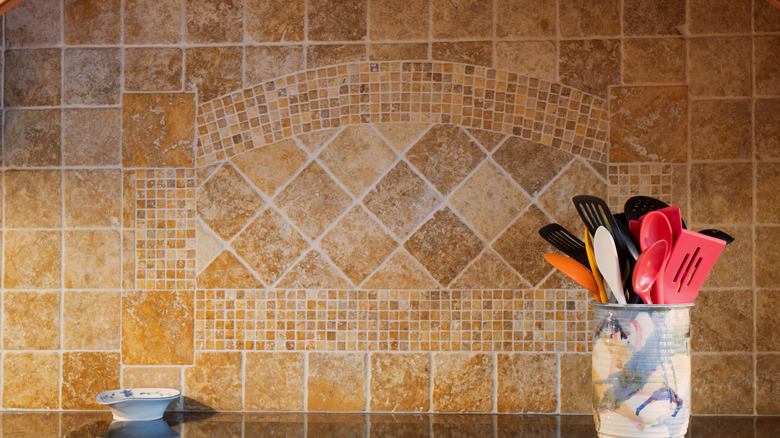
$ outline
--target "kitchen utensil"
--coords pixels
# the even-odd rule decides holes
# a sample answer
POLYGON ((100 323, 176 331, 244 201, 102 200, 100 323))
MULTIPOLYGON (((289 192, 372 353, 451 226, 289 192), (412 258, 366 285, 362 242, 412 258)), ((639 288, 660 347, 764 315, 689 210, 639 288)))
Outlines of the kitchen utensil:
POLYGON ((680 210, 678 206, 670 206, 657 211, 664 214, 667 218, 672 229, 673 239, 676 239, 680 232, 683 228, 683 224, 680 210))
POLYGON ((539 231, 540 236, 555 247, 557 249, 585 266, 589 265, 584 243, 561 225, 556 223, 552 223, 542 227, 539 231))
MULTIPOLYGON (((641 220, 639 244, 642 252, 658 241, 662 240, 667 242, 668 249, 667 254, 671 252, 674 242, 673 243, 674 236, 670 225, 667 216, 658 211, 652 211, 644 215, 641 220)), ((664 304, 663 271, 662 271, 653 285, 651 293, 651 299, 653 303, 660 304, 664 304)))
POLYGON ((640 255, 634 268, 633 275, 633 279, 634 291, 641 297, 645 304, 654 304, 651 297, 651 291, 652 287, 665 265, 668 254, 668 243, 664 240, 659 240, 643 251, 640 255))
POLYGON ((727 243, 723 240, 688 230, 683 230, 674 245, 669 256, 663 274, 664 304, 672 304, 693 303, 704 281, 727 243))
POLYGON ((627 304, 626 297, 622 285, 620 263, 614 239, 606 227, 600 225, 596 230, 594 237, 594 248, 597 265, 600 271, 603 275, 613 295, 619 304, 627 304))
POLYGON ((595 295, 597 303, 600 300, 598 287, 594 278, 590 271, 584 266, 572 258, 556 254, 544 254, 545 259, 551 264, 568 277, 584 288, 592 292, 595 295))
POLYGON ((734 238, 728 234, 720 230, 714 229, 706 229, 699 231, 699 233, 725 241, 727 246, 733 242, 734 238))
POLYGON ((609 302, 604 287, 604 281, 598 269, 595 257, 592 240, 591 236, 587 229, 584 232, 584 242, 591 271, 597 286, 599 294, 599 298, 598 302, 605 303, 609 302))
MULTIPOLYGON (((639 218, 649 212, 663 209, 669 207, 669 205, 662 201, 648 196, 634 196, 629 198, 624 205, 624 212, 629 222, 632 220, 639 220, 639 218)), ((681 220, 682 227, 686 228, 684 221, 681 220)))

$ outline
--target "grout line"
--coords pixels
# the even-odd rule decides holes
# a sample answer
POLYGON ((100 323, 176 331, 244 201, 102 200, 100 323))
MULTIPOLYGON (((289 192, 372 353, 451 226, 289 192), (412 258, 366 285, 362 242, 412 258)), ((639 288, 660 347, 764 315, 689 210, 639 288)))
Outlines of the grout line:
MULTIPOLYGON (((758 168, 756 144, 756 119, 755 114, 757 90, 755 68, 756 62, 755 37, 751 37, 751 64, 750 68, 751 74, 751 135, 752 185, 752 202, 751 206, 752 210, 752 216, 751 237, 753 242, 757 241, 757 200, 758 168)), ((758 356, 757 339, 758 333, 757 326, 758 322, 757 317, 757 301, 758 297, 755 260, 755 255, 752 259, 752 277, 751 281, 752 295, 752 316, 753 322, 752 333, 753 337, 752 348, 752 355, 753 379, 752 383, 753 401, 753 415, 757 415, 758 401, 758 356)), ((751 30, 755 30, 755 16, 754 12, 755 6, 755 2, 751 2, 751 30)), ((754 244, 753 252, 757 251, 754 244)), ((754 434, 757 433, 754 429, 754 434)))

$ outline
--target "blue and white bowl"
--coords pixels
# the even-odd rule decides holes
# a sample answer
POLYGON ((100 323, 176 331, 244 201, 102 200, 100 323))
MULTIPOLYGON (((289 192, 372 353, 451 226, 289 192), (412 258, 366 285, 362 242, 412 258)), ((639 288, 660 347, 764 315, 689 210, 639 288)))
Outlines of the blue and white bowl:
POLYGON ((145 421, 161 419, 169 403, 181 395, 180 391, 174 389, 162 388, 133 388, 131 389, 119 389, 100 392, 96 397, 96 401, 100 404, 108 406, 111 410, 113 415, 113 419, 117 421, 145 421))

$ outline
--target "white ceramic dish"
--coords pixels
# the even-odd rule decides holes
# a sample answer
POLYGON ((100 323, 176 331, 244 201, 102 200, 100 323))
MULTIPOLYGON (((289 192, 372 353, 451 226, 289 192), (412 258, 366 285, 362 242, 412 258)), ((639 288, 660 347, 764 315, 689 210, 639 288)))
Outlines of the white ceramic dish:
POLYGON ((175 431, 174 431, 163 419, 148 421, 113 421, 106 432, 97 438, 137 438, 141 437, 146 438, 177 438, 181 436, 175 431))
POLYGON ((162 388, 133 388, 129 389, 119 389, 100 392, 96 397, 96 401, 100 404, 108 406, 112 412, 114 420, 119 421, 145 421, 161 419, 166 409, 170 402, 180 396, 180 391, 174 389, 162 388))

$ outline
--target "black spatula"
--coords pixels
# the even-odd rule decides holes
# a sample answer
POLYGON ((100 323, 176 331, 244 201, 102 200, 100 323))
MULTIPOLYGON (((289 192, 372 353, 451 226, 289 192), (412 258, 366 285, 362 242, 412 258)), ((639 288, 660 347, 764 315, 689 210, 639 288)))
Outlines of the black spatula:
POLYGON ((539 231, 540 236, 559 250, 580 263, 589 269, 589 264, 586 250, 584 242, 575 236, 558 223, 551 223, 541 228, 539 231))
MULTIPOLYGON (((627 200, 624 206, 624 212, 625 216, 628 221, 638 221, 640 217, 649 212, 663 209, 669 207, 669 205, 658 199, 647 196, 633 196, 627 200)), ((687 228, 683 220, 682 222, 683 228, 687 228)))
POLYGON ((733 242, 734 238, 728 234, 720 230, 714 229, 707 229, 699 231, 699 233, 712 237, 725 241, 727 246, 733 242))

